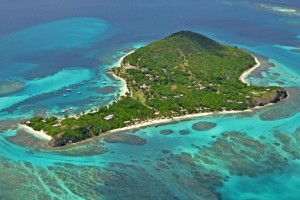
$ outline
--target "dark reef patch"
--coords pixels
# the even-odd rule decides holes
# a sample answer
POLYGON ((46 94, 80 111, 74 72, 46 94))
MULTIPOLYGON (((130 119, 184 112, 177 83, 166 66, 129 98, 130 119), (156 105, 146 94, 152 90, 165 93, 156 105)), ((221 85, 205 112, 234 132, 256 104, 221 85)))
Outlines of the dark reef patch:
POLYGON ((168 154, 172 152, 169 150, 162 150, 161 152, 164 154, 168 154))
POLYGON ((183 130, 179 130, 179 134, 182 135, 187 135, 191 132, 190 131, 185 129, 183 130))
POLYGON ((117 91, 118 89, 118 87, 111 86, 107 86, 105 87, 92 87, 88 88, 88 91, 92 91, 100 94, 110 94, 117 91))
POLYGON ((19 81, 11 80, 0 80, 0 96, 8 95, 13 94, 19 92, 23 90, 25 86, 25 84, 19 81))
POLYGON ((273 134, 269 137, 273 139, 266 141, 258 140, 251 137, 244 133, 238 132, 225 132, 212 143, 211 146, 200 148, 198 152, 192 155, 187 153, 181 153, 177 155, 170 155, 171 160, 175 160, 180 167, 181 168, 186 168, 193 174, 193 179, 203 186, 208 188, 212 191, 223 185, 224 181, 228 181, 228 175, 221 170, 225 169, 228 170, 231 175, 254 177, 268 173, 280 173, 288 164, 289 160, 300 159, 300 127, 293 133, 284 133, 274 130, 273 134), (211 167, 207 167, 208 164, 211 167))
POLYGON ((68 156, 78 156, 83 155, 88 156, 104 154, 108 152, 108 150, 103 142, 95 141, 88 141, 77 145, 65 146, 52 148, 51 150, 60 154, 68 156))
POLYGON ((204 122, 198 122, 193 124, 192 127, 194 130, 199 131, 206 131, 212 129, 217 126, 217 124, 212 122, 208 122, 202 121, 204 122))
POLYGON ((162 130, 161 129, 160 134, 165 135, 169 135, 174 133, 174 131, 170 129, 164 129, 166 130, 162 130))
POLYGON ((122 143, 132 145, 136 145, 141 146, 146 144, 147 142, 146 140, 138 136, 126 134, 113 134, 106 136, 104 139, 105 142, 110 143, 122 143))

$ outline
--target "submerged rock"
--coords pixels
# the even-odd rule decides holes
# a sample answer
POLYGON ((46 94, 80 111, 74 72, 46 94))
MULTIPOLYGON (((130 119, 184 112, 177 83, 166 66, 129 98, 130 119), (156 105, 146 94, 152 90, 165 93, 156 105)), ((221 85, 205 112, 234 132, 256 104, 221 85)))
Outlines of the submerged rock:
POLYGON ((108 143, 122 143, 126 144, 135 145, 141 146, 146 144, 147 142, 146 140, 138 136, 126 134, 111 134, 104 138, 104 141, 108 143))
POLYGON ((196 122, 198 123, 194 123, 192 126, 193 129, 197 131, 206 131, 211 129, 217 126, 217 124, 212 122, 196 122))
POLYGON ((162 130, 161 129, 160 134, 165 135, 169 135, 173 133, 174 133, 174 131, 170 129, 165 129, 167 130, 162 130))
POLYGON ((65 139, 61 137, 59 138, 53 138, 49 141, 49 145, 52 147, 58 147, 66 145, 68 143, 64 140, 65 139))
POLYGON ((190 133, 189 130, 181 130, 179 131, 180 135, 188 135, 190 133))
POLYGON ((163 154, 167 154, 171 153, 171 150, 169 150, 163 149, 165 150, 161 150, 161 151, 163 154))
POLYGON ((0 81, 0 96, 2 96, 12 94, 19 92, 24 89, 25 85, 25 84, 19 81, 11 80, 3 80, 5 81, 0 81))

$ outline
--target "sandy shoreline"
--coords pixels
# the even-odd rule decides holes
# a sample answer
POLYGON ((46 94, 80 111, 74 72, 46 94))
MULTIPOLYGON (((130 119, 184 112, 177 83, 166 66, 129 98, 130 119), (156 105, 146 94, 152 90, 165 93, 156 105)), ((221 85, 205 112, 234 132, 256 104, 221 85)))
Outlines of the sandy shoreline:
POLYGON ((146 121, 136 125, 132 125, 127 127, 120 128, 112 130, 109 131, 104 133, 105 135, 114 133, 119 132, 121 132, 136 129, 152 126, 153 126, 170 123, 176 121, 180 121, 190 119, 203 117, 213 115, 220 115, 241 113, 248 112, 252 112, 252 110, 248 109, 250 110, 246 110, 228 111, 212 112, 202 113, 192 114, 181 116, 171 118, 155 119, 146 121))
POLYGON ((40 139, 42 139, 50 141, 52 138, 52 137, 48 135, 43 131, 36 131, 32 128, 28 126, 23 124, 19 124, 19 129, 25 130, 26 132, 30 133, 36 137, 40 139))
POLYGON ((121 128, 111 130, 100 134, 100 135, 85 139, 85 140, 77 142, 71 144, 67 144, 67 146, 74 145, 78 145, 107 136, 111 134, 119 133, 123 132, 128 131, 139 129, 153 126, 157 126, 174 122, 192 119, 197 118, 214 115, 218 115, 235 114, 240 113, 253 112, 253 110, 260 108, 258 107, 253 107, 255 108, 245 110, 229 111, 212 112, 202 113, 192 114, 181 116, 170 118, 158 119, 148 120, 139 124, 129 126, 121 128))
MULTIPOLYGON (((127 92, 128 94, 129 92, 129 91, 127 87, 126 80, 123 79, 123 78, 116 76, 113 72, 112 74, 115 79, 121 80, 124 84, 121 91, 123 92, 120 93, 120 97, 125 96, 127 92)), ((133 50, 123 56, 118 60, 118 64, 119 66, 117 67, 120 67, 124 58, 129 55, 133 53, 135 50, 133 50)))
POLYGON ((246 79, 250 73, 260 66, 261 66, 261 64, 257 57, 256 58, 253 54, 252 56, 254 57, 256 64, 251 68, 247 70, 240 75, 239 80, 243 82, 244 84, 245 82, 248 86, 251 84, 247 83, 246 79))
MULTIPOLYGON (((118 98, 114 100, 110 101, 108 105, 114 102, 119 100, 122 96, 126 96, 126 93, 129 93, 129 91, 127 87, 126 81, 122 78, 115 75, 114 73, 110 72, 110 74, 111 75, 116 79, 121 81, 122 83, 123 81, 123 87, 122 85, 121 91, 118 98)), ((131 51, 120 58, 116 63, 118 63, 119 66, 117 67, 120 67, 122 62, 125 57, 133 53, 136 50, 133 50, 131 51)), ((85 112, 86 114, 90 113, 94 113, 97 112, 98 107, 95 107, 91 108, 85 112)), ((71 114, 70 117, 73 117, 78 120, 79 116, 75 114, 71 114)), ((57 116, 58 119, 63 120, 64 118, 57 116)), ((109 72, 105 72, 108 73, 109 73, 109 72)))

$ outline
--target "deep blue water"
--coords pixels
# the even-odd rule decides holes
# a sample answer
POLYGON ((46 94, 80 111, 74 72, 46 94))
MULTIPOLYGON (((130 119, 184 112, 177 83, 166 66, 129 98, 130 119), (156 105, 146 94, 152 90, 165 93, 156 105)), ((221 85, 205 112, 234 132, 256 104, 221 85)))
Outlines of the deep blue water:
POLYGON ((7 87, 14 87, 7 84, 7 80, 24 83, 24 89, 0 96, 0 199, 213 199, 267 199, 300 199, 298 190, 300 183, 299 169, 300 149, 299 103, 300 95, 300 44, 300 3, 295 0, 282 1, 272 0, 226 0, 202 1, 190 0, 186 1, 172 0, 147 2, 138 0, 127 2, 119 0, 53 1, 29 0, 25 2, 15 0, 9 1, 0 0, 0 83, 7 87), (127 132, 116 136, 127 139, 122 143, 109 143, 100 139, 63 149, 49 149, 46 141, 37 138, 17 127, 18 121, 27 119, 36 114, 63 116, 62 110, 73 106, 75 114, 86 112, 98 106, 107 105, 121 94, 124 83, 107 75, 105 69, 118 65, 118 61, 125 53, 179 30, 192 30, 206 35, 226 44, 238 46, 255 54, 260 58, 262 65, 249 76, 247 82, 256 85, 279 85, 288 88, 289 97, 286 101, 248 113, 210 116, 127 132), (193 124, 204 121, 216 123, 216 127, 207 131, 197 131, 192 128, 193 124), (134 144, 137 139, 145 139, 145 144, 140 146, 134 144), (164 130, 172 130, 172 134, 168 135, 159 134, 164 130))

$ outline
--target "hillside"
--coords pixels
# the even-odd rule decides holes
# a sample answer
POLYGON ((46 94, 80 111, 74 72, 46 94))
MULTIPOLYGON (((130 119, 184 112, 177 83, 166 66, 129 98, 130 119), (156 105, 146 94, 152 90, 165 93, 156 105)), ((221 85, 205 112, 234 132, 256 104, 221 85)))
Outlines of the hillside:
POLYGON ((189 114, 229 110, 244 110, 258 105, 262 106, 271 102, 275 103, 286 97, 286 92, 277 87, 264 87, 248 86, 239 80, 239 76, 245 71, 255 65, 255 59, 249 54, 236 48, 223 45, 200 34, 186 31, 182 31, 150 44, 137 50, 123 59, 121 66, 111 70, 117 75, 125 79, 130 93, 107 107, 98 108, 97 112, 82 115, 77 118, 70 117, 60 120, 54 117, 35 117, 25 124, 38 131, 43 130, 53 138, 50 144, 54 146, 60 146, 79 141, 102 134, 110 130, 141 123, 150 120, 162 118, 170 118, 189 114))
POLYGON ((165 116, 171 114, 180 115, 185 112, 191 113, 196 112, 230 110, 243 110, 255 106, 255 101, 273 90, 279 89, 274 87, 267 89, 263 87, 248 86, 239 80, 239 76, 245 71, 255 65, 255 59, 249 54, 243 51, 233 47, 223 45, 202 35, 187 31, 181 31, 137 50, 124 59, 121 68, 116 68, 115 73, 126 80, 133 97, 143 103, 162 112, 165 116))

